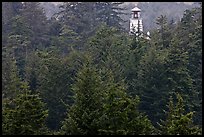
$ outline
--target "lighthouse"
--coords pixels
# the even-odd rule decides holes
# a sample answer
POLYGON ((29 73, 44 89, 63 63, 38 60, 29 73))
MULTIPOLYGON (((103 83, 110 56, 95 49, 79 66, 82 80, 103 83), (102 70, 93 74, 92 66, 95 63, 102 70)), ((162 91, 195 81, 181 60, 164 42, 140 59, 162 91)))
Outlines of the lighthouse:
POLYGON ((142 34, 143 30, 142 18, 140 17, 141 9, 140 9, 137 7, 133 8, 131 11, 130 26, 130 34, 136 34, 136 36, 140 36, 141 37, 143 33, 142 34))

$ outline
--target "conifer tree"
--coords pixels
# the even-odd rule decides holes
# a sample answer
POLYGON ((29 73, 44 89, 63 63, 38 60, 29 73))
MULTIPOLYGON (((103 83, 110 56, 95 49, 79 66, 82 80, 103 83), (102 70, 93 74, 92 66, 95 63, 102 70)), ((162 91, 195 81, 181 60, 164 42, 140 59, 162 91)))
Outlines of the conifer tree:
POLYGON ((136 76, 132 78, 131 85, 131 91, 129 91, 133 96, 138 95, 140 96, 141 100, 141 102, 139 108, 141 111, 146 113, 154 124, 155 124, 160 117, 161 117, 161 113, 160 106, 165 102, 167 98, 166 97, 169 93, 164 90, 168 87, 166 87, 168 83, 165 82, 166 78, 164 74, 165 69, 164 66, 164 61, 167 55, 166 51, 161 52, 157 51, 155 46, 151 46, 141 59, 137 67, 137 71, 133 73, 135 74, 136 72, 136 76), (159 100, 157 99, 160 98, 159 100))
POLYGON ((128 54, 129 46, 126 45, 126 41, 128 44, 128 39, 122 35, 120 33, 118 29, 111 27, 106 26, 108 25, 101 25, 98 30, 94 36, 90 38, 89 42, 87 44, 87 50, 86 50, 92 57, 94 62, 97 66, 98 68, 102 68, 112 70, 114 74, 115 77, 118 77, 118 80, 122 78, 124 78, 124 70, 127 62, 126 62, 128 58, 128 54))
POLYGON ((162 46, 162 42, 159 45, 158 40, 152 42, 151 46, 141 59, 139 63, 137 75, 133 82, 133 90, 140 95, 141 99, 141 109, 146 112, 147 112, 151 119, 154 124, 163 116, 159 108, 163 108, 162 104, 167 103, 168 97, 170 95, 174 92, 178 92, 185 96, 188 110, 193 109, 194 103, 193 105, 193 100, 196 100, 196 94, 193 89, 192 80, 191 76, 189 75, 189 71, 187 67, 189 60, 188 52, 184 48, 183 46, 179 44, 179 40, 177 37, 173 37, 168 45, 168 48, 162 46), (160 100, 157 99, 160 98, 160 100))
POLYGON ((201 125, 202 121, 202 95, 202 5, 198 6, 200 7, 193 8, 192 10, 186 10, 176 33, 176 34, 180 41, 180 45, 188 52, 189 62, 187 65, 188 71, 189 69, 189 74, 192 78, 193 90, 197 97, 194 101, 196 113, 194 118, 196 122, 200 125, 201 125))
POLYGON ((70 2, 65 2, 61 7, 62 11, 58 13, 58 17, 57 18, 66 25, 71 27, 73 30, 75 32, 82 37, 81 41, 87 40, 87 38, 93 35, 97 28, 101 23, 105 23, 106 24, 110 27, 114 26, 120 29, 122 28, 120 23, 123 22, 123 21, 120 16, 122 13, 123 8, 119 6, 120 4, 121 6, 122 2, 70 2))
POLYGON ((137 97, 135 98, 128 97, 128 96, 125 92, 125 86, 122 81, 119 82, 114 78, 113 73, 110 69, 106 69, 107 73, 104 73, 99 69, 94 68, 93 64, 89 63, 84 65, 81 71, 79 71, 76 79, 76 83, 73 85, 73 89, 75 102, 68 111, 68 115, 64 122, 59 134, 70 134, 68 135, 77 134, 87 134, 96 135, 100 134, 111 135, 127 135, 152 134, 153 130, 151 123, 145 115, 141 113, 137 110, 137 106, 139 101, 137 97))
POLYGON ((48 42, 47 41, 49 40, 47 36, 48 29, 47 20, 44 10, 39 6, 41 4, 38 2, 24 2, 22 12, 21 10, 21 15, 24 21, 24 23, 28 24, 28 26, 26 26, 32 30, 32 34, 26 34, 30 36, 31 42, 31 47, 30 48, 34 50, 36 49, 40 49, 46 47, 48 42))
POLYGON ((104 90, 101 78, 97 73, 96 69, 88 64, 90 63, 85 64, 82 69, 78 72, 75 84, 73 86, 74 99, 74 103, 70 108, 68 111, 67 117, 63 123, 63 125, 60 131, 60 134, 71 135, 85 135, 83 134, 91 135, 95 135, 98 133, 97 129, 98 129, 97 125, 98 121, 99 118, 102 113, 103 93, 104 90))
POLYGON ((10 98, 8 99, 15 97, 19 89, 21 84, 17 68, 16 63, 16 61, 12 56, 10 52, 11 51, 5 50, 7 51, 2 51, 2 98, 10 98))
POLYGON ((184 50, 184 48, 179 44, 179 40, 176 38, 175 37, 172 41, 171 48, 170 46, 169 51, 166 59, 164 64, 165 70, 164 74, 166 78, 166 83, 168 84, 169 92, 168 90, 169 95, 173 95, 171 94, 176 92, 180 93, 183 97, 184 96, 186 100, 185 100, 188 111, 193 109, 194 105, 194 100, 198 99, 196 98, 197 95, 194 89, 193 88, 193 81, 188 69, 187 66, 189 62, 189 59, 188 52, 184 50))
POLYGON ((172 96, 170 96, 169 101, 169 102, 168 106, 167 106, 169 110, 167 112, 165 111, 167 115, 167 117, 165 121, 161 121, 160 127, 160 131, 162 135, 199 135, 201 134, 201 130, 198 126, 194 125, 193 120, 193 118, 194 112, 188 112, 187 114, 183 114, 185 113, 184 103, 183 99, 180 94, 177 93, 176 96, 177 102, 174 106, 174 102, 172 96))
POLYGON ((31 135, 42 134, 46 134, 47 130, 45 124, 45 120, 48 114, 48 110, 45 109, 44 106, 45 105, 41 100, 37 94, 35 95, 31 94, 31 92, 28 88, 27 83, 22 83, 21 88, 18 92, 18 94, 15 98, 8 100, 10 101, 5 101, 5 105, 4 103, 2 118, 3 117, 2 129, 4 135, 31 135))
POLYGON ((103 107, 102 115, 99 120, 99 134, 106 135, 144 135, 153 134, 154 130, 154 128, 151 123, 149 119, 147 118, 145 114, 139 112, 138 108, 139 102, 139 98, 138 96, 134 97, 130 97, 126 92, 126 87, 124 83, 124 81, 117 82, 113 76, 113 73, 110 69, 109 71, 104 82, 105 90, 105 96, 103 107))
POLYGON ((157 39, 158 42, 160 46, 160 48, 168 48, 170 46, 171 36, 172 38, 171 33, 169 26, 168 27, 167 17, 162 15, 155 20, 158 22, 156 22, 159 27, 158 31, 159 39, 157 39))
POLYGON ((70 90, 70 85, 72 82, 71 75, 75 74, 71 72, 70 71, 68 63, 65 63, 65 58, 61 58, 59 54, 59 52, 54 46, 46 51, 39 51, 37 52, 37 56, 39 59, 38 66, 39 66, 36 71, 37 76, 39 84, 36 91, 39 93, 46 105, 49 110, 49 115, 47 119, 46 118, 46 123, 49 128, 53 130, 55 130, 59 129, 60 121, 64 119, 66 110, 66 108, 63 102, 68 103, 72 103, 72 99, 69 96, 71 95, 70 90))
POLYGON ((15 16, 20 14, 20 10, 22 9, 23 4, 20 2, 2 2, 2 31, 4 34, 5 35, 6 35, 12 31, 11 29, 11 25, 10 24, 12 20, 13 16, 14 18, 15 16))

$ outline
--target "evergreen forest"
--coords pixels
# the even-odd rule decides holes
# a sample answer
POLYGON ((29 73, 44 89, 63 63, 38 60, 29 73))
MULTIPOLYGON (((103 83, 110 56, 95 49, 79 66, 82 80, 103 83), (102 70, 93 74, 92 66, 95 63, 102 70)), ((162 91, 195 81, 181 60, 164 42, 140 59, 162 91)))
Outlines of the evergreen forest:
POLYGON ((202 3, 191 9, 186 9, 183 13, 182 18, 176 22, 169 20, 167 16, 162 14, 150 20, 156 23, 156 27, 150 30, 150 40, 142 36, 146 34, 140 31, 130 35, 128 30, 123 27, 124 20, 120 17, 125 14, 125 9, 120 6, 124 2, 65 2, 59 6, 60 10, 47 19, 45 11, 42 7, 39 2, 2 2, 2 134, 5 135, 202 135, 202 3))

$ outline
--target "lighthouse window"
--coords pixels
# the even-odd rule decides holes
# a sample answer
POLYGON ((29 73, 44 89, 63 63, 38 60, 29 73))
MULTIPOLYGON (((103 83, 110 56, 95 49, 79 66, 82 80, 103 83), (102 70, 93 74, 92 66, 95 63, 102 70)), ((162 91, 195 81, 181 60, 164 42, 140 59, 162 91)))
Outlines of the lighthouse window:
POLYGON ((138 18, 138 14, 136 12, 134 15, 135 18, 138 18))

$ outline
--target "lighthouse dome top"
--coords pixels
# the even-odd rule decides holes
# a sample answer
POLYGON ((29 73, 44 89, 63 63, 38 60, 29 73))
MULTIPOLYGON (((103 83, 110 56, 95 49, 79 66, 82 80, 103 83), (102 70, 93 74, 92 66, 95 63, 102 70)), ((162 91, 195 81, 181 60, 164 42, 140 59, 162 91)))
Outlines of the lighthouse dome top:
POLYGON ((135 12, 140 11, 142 10, 137 7, 134 8, 130 11, 135 12))

